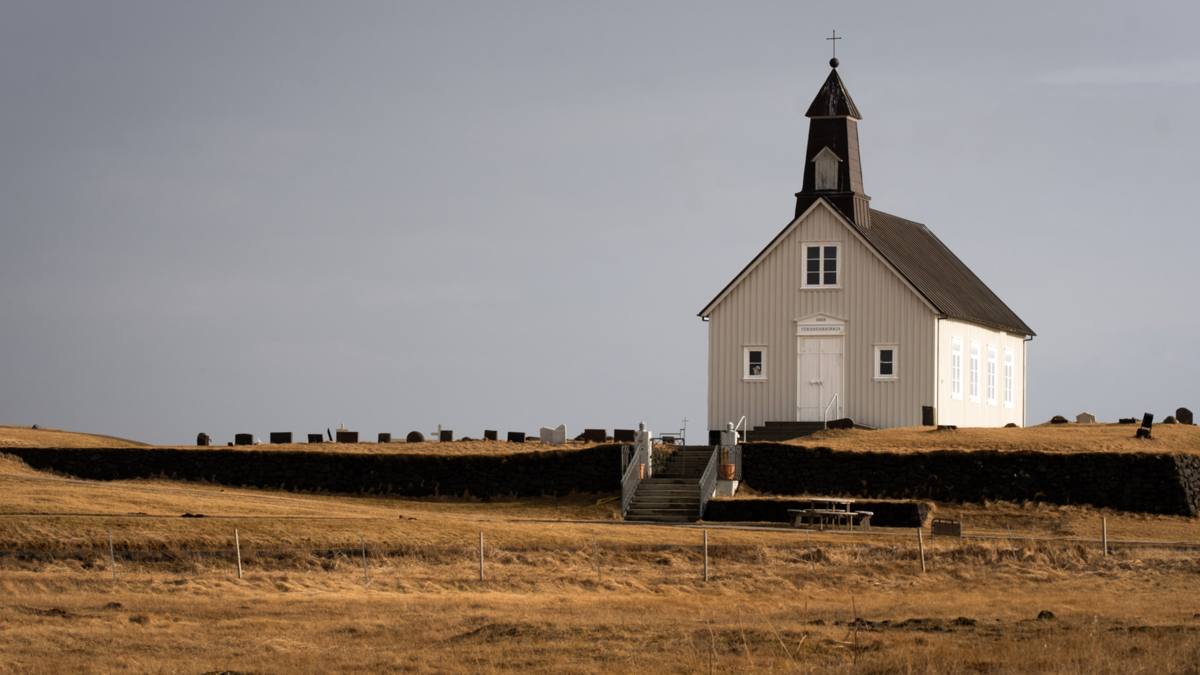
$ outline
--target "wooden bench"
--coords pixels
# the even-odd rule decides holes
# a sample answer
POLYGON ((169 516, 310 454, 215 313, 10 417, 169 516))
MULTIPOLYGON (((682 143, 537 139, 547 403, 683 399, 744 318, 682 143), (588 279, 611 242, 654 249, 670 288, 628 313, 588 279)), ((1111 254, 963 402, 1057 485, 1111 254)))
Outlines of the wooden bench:
POLYGON ((798 528, 811 525, 823 530, 827 525, 844 527, 851 530, 857 525, 863 528, 870 528, 870 520, 874 513, 869 511, 852 511, 840 509, 816 508, 809 508, 805 509, 789 509, 788 514, 792 517, 792 526, 798 528))

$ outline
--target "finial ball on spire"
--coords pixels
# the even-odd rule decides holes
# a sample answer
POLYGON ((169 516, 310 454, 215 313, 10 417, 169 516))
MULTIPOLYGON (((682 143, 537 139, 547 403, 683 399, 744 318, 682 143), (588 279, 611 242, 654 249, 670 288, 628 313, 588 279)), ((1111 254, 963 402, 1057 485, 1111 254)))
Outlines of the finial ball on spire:
POLYGON ((829 64, 831 67, 836 69, 839 65, 839 60, 835 57, 830 59, 829 64))

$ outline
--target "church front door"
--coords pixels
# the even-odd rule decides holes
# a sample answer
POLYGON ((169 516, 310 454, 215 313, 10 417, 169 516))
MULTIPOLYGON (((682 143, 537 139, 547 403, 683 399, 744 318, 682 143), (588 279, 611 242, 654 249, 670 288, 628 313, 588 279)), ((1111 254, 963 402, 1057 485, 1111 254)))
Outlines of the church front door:
POLYGON ((830 420, 841 417, 844 407, 843 392, 844 338, 840 336, 799 336, 797 340, 797 421, 822 421, 828 406, 830 420), (835 395, 838 401, 829 407, 835 395))

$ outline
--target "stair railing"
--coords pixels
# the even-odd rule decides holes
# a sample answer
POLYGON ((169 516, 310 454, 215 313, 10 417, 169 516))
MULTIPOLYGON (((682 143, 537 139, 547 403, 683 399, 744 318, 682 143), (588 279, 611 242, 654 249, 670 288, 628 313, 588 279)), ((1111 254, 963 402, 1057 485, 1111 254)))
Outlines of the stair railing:
POLYGON ((707 465, 699 481, 699 517, 703 518, 706 506, 713 495, 716 485, 716 481, 718 476, 719 448, 713 448, 707 465))
POLYGON ((823 414, 823 428, 827 430, 828 428, 828 417, 830 408, 834 406, 834 404, 839 402, 839 393, 835 392, 831 399, 829 403, 826 407, 823 414))
POLYGON ((649 466, 649 450, 641 444, 634 446, 635 450, 629 455, 628 446, 622 446, 622 456, 623 462, 627 456, 628 460, 625 465, 621 480, 622 485, 621 516, 625 517, 636 493, 642 478, 642 466, 649 466))

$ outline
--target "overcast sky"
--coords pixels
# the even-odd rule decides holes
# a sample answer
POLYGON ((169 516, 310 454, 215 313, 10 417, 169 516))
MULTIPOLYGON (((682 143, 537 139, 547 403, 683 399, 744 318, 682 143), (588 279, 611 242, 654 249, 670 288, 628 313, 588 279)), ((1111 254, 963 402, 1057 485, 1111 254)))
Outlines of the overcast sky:
POLYGON ((840 72, 860 109, 864 181, 874 207, 926 223, 1040 335, 1030 345, 1029 422, 1088 409, 1104 418, 1200 406, 1200 268, 1195 193, 1200 185, 1200 45, 1194 38, 1200 5, 1176 2, 983 3, 615 2, 8 2, 0 12, 0 422, 64 427, 163 442, 189 442, 203 429, 223 443, 235 432, 317 432, 341 423, 370 435, 444 426, 477 438, 485 428, 534 431, 538 425, 678 427, 685 416, 698 439, 706 422, 706 326, 695 313, 790 220, 802 173, 807 107, 827 73, 830 29, 839 32, 840 72))

